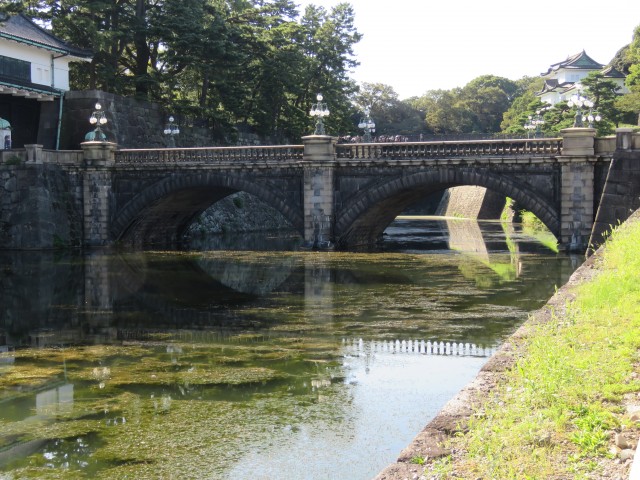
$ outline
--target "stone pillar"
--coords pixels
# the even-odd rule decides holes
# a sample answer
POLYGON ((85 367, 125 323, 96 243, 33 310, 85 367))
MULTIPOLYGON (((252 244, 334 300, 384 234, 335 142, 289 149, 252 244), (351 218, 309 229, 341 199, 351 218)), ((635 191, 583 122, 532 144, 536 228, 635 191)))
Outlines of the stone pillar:
POLYGON ((109 231, 109 221, 110 217, 109 206, 109 200, 111 189, 111 167, 115 165, 114 152, 118 145, 108 142, 85 142, 81 144, 83 151, 85 168, 83 178, 84 223, 83 240, 84 246, 100 246, 109 245, 112 241, 109 231))
POLYGON ((562 155, 557 158, 561 165, 560 225, 560 247, 571 251, 586 252, 594 220, 594 165, 597 158, 594 154, 595 134, 595 128, 571 128, 560 131, 563 137, 563 146, 562 155))
POLYGON ((332 232, 335 220, 334 199, 335 144, 337 140, 329 136, 312 135, 302 138, 304 146, 304 175, 303 196, 304 218, 304 237, 305 245, 324 249, 332 247, 334 240, 332 232))
POLYGON ((42 158, 43 158, 42 152, 43 150, 43 145, 35 144, 24 145, 27 157, 26 162, 36 164, 42 164, 43 162, 42 158))
POLYGON ((633 147, 632 137, 633 135, 633 128, 618 128, 614 131, 616 131, 616 150, 631 150, 633 147))

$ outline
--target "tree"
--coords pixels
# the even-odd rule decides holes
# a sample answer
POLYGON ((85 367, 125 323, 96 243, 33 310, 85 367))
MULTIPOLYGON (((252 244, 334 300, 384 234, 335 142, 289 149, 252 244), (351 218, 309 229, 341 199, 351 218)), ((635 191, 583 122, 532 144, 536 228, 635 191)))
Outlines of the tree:
POLYGON ((595 125, 598 135, 605 135, 614 132, 614 126, 618 126, 622 116, 622 112, 615 106, 615 102, 618 96, 617 92, 619 88, 613 81, 605 79, 601 72, 592 72, 580 82, 587 90, 587 94, 589 98, 594 104, 594 111, 597 111, 603 119, 595 125))
POLYGON ((398 95, 391 86, 380 83, 365 83, 360 86, 360 90, 353 97, 353 102, 361 116, 365 109, 369 108, 372 117, 376 124, 376 132, 381 135, 409 135, 422 133, 426 131, 423 114, 409 102, 399 100, 398 95))
POLYGON ((473 127, 473 114, 460 103, 461 90, 460 88, 449 90, 432 90, 427 92, 425 96, 426 98, 424 103, 426 108, 425 119, 428 127, 436 133, 445 134, 455 134, 471 132, 473 127))
POLYGON ((518 91, 518 86, 514 81, 501 77, 490 75, 484 75, 473 80, 464 86, 460 94, 460 106, 471 114, 472 122, 472 131, 476 132, 489 133, 500 131, 500 124, 504 115, 518 91))
POLYGON ((538 111, 546 106, 539 99, 535 94, 542 89, 543 81, 541 77, 523 77, 515 82, 517 86, 518 93, 511 103, 510 107, 504 112, 500 126, 502 132, 514 134, 522 134, 526 133, 524 126, 527 122, 529 116, 533 116, 538 111))
POLYGON ((634 30, 633 39, 626 52, 626 59, 629 65, 629 73, 625 81, 626 86, 629 88, 630 92, 616 100, 615 106, 620 110, 634 117, 637 125, 640 126, 640 24, 634 30))

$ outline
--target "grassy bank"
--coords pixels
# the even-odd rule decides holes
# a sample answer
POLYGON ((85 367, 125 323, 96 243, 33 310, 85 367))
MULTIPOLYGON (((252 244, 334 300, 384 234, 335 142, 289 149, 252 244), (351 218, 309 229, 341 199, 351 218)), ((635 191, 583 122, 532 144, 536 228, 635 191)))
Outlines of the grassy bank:
MULTIPOLYGON (((617 460, 621 449, 616 447, 615 434, 620 433, 636 442, 638 435, 637 424, 626 414, 625 405, 632 398, 639 404, 640 378, 634 370, 638 367, 640 342, 640 222, 629 222, 614 232, 596 263, 597 275, 574 289, 575 298, 544 322, 532 321, 524 334, 517 341, 521 356, 470 423, 469 431, 449 441, 454 454, 427 466, 428 478, 495 479, 551 479, 610 478, 611 469, 628 469, 617 460)), ((618 436, 618 446, 624 447, 618 436)))

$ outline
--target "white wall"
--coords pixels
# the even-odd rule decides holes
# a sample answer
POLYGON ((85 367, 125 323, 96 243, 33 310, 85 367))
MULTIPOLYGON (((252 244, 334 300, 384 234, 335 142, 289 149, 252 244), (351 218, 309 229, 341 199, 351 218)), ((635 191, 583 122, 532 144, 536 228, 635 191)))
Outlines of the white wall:
MULTIPOLYGON (((0 39, 0 55, 21 60, 27 61, 31 63, 31 83, 52 87, 52 75, 51 71, 52 61, 52 57, 60 55, 46 50, 2 39, 0 39)), ((62 57, 54 59, 54 83, 53 87, 65 91, 69 90, 69 67, 70 57, 62 57)))

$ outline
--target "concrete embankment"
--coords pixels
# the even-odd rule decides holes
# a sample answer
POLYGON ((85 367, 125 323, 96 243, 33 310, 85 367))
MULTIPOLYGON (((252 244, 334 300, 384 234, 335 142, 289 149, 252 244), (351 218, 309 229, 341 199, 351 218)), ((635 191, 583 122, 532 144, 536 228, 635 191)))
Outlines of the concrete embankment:
MULTIPOLYGON (((501 347, 489 360, 474 379, 444 406, 441 410, 400 454, 396 462, 388 466, 376 476, 374 480, 392 480, 429 478, 422 476, 426 466, 415 463, 416 458, 425 463, 452 454, 444 445, 448 438, 466 430, 472 415, 481 410, 490 393, 523 354, 521 348, 535 326, 549 321, 554 316, 561 319, 566 313, 567 306, 575 297, 575 290, 577 286, 592 279, 598 273, 598 269, 605 245, 583 263, 573 274, 565 285, 561 287, 545 306, 535 312, 531 316, 501 347)), ((636 211, 627 222, 637 222, 640 218, 640 214, 636 211)), ((616 462, 617 458, 610 461, 616 462)))

